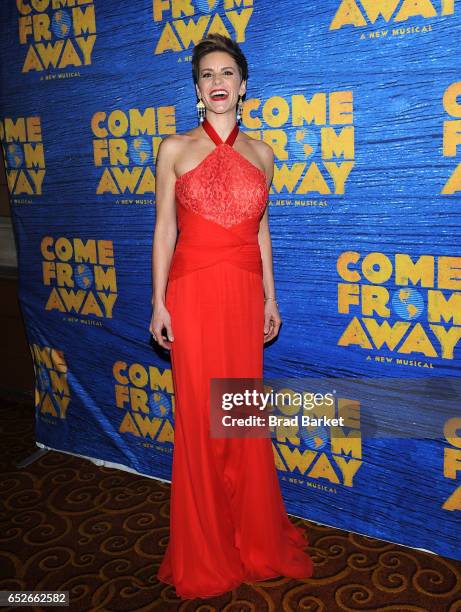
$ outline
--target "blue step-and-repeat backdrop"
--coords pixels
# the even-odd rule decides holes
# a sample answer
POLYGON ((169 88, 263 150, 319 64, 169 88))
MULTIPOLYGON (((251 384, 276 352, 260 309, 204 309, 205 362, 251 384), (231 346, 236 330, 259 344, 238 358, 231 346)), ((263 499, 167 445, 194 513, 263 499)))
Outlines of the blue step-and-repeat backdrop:
POLYGON ((288 512, 317 522, 460 559, 461 491, 461 110, 460 5, 451 0, 335 0, 306 2, 117 0, 5 0, 0 4, 2 70, 1 75, 0 130, 18 250, 20 299, 36 373, 36 436, 43 446, 123 466, 158 479, 170 480, 174 435, 174 398, 169 355, 154 345, 149 332, 152 287, 151 252, 155 213, 155 159, 162 137, 197 126, 191 59, 192 45, 209 32, 222 32, 238 41, 248 59, 250 72, 241 129, 273 146, 276 165, 269 203, 276 285, 283 323, 278 340, 265 348, 265 376, 290 390, 312 388, 316 380, 335 379, 337 399, 331 413, 345 417, 345 426, 276 433, 272 444, 288 512), (381 400, 367 401, 365 396, 385 382, 381 400), (340 390, 347 380, 360 383, 356 389, 340 390))

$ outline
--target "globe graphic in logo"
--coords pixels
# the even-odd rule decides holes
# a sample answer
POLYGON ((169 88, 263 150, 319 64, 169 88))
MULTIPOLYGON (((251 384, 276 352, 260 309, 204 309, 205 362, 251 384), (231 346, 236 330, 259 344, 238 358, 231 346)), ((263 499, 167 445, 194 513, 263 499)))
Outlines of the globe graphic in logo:
POLYGON ((54 34, 58 38, 65 38, 70 35, 71 27, 71 20, 68 11, 60 10, 55 12, 52 18, 51 28, 54 34))
POLYGON ((8 167, 13 168, 17 168, 23 165, 24 160, 23 153, 21 147, 14 143, 9 145, 8 144, 6 156, 7 157, 8 167))
POLYGON ((300 428, 300 437, 305 446, 310 449, 315 450, 322 448, 325 446, 328 440, 328 434, 326 428, 323 426, 312 426, 310 427, 300 428))
POLYGON ((76 269, 74 276, 78 287, 82 289, 88 290, 92 286, 93 282, 93 274, 90 268, 85 264, 79 264, 76 269))
POLYGON ((37 385, 39 389, 45 391, 51 389, 51 384, 49 375, 47 369, 42 365, 40 365, 37 370, 37 385))
POLYGON ((150 395, 148 403, 151 413, 156 417, 163 418, 171 415, 172 409, 172 404, 170 396, 162 391, 156 390, 150 395))
POLYGON ((193 5, 197 6, 198 10, 203 13, 209 13, 210 11, 210 4, 208 0, 196 0, 197 1, 193 5))
POLYGON ((140 165, 144 165, 148 162, 151 157, 151 149, 148 141, 143 138, 138 137, 133 140, 130 145, 129 150, 130 157, 134 163, 140 165))
POLYGON ((408 110, 410 105, 408 100, 401 95, 393 96, 387 100, 386 105, 387 110, 392 112, 392 111, 396 114, 401 114, 408 110))
POLYGON ((395 292, 392 299, 392 305, 395 312, 401 319, 408 320, 412 320, 418 318, 422 313, 424 309, 424 301, 422 296, 419 292, 412 288, 402 288, 395 292))
POLYGON ((317 133, 310 131, 307 129, 301 129, 296 131, 295 141, 296 140, 297 155, 302 159, 308 158, 315 154, 319 146, 319 141, 317 133))

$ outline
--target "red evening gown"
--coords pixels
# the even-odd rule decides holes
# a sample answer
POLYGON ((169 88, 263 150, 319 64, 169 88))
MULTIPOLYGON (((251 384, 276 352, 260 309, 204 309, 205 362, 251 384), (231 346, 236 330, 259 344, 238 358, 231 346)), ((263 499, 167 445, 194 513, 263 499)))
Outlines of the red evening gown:
POLYGON ((277 477, 271 438, 211 438, 209 434, 210 378, 263 378, 264 302, 261 255, 258 240, 259 223, 266 206, 268 194, 265 173, 232 147, 239 130, 237 123, 224 143, 206 119, 202 125, 216 146, 197 166, 179 177, 175 186, 179 235, 172 261, 166 293, 166 306, 170 314, 174 338, 171 353, 175 406, 169 542, 157 575, 160 581, 174 585, 177 595, 184 599, 215 596, 230 591, 244 582, 250 583, 275 577, 309 578, 313 572, 313 562, 304 549, 309 544, 305 531, 294 525, 287 516, 277 477))

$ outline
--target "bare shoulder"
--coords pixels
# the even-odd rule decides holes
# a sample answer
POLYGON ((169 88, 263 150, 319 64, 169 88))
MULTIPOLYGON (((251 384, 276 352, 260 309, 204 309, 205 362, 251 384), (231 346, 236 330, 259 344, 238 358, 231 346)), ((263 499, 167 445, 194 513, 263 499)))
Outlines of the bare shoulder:
POLYGON ((177 161, 188 148, 197 138, 200 132, 198 128, 194 128, 186 132, 171 134, 163 138, 159 146, 158 154, 159 160, 161 159, 173 168, 175 166, 177 161))
POLYGON ((256 156, 261 162, 264 168, 265 172, 270 184, 272 180, 274 169, 274 153, 272 147, 262 140, 258 140, 251 138, 249 138, 253 141, 252 145, 254 149, 256 156))
POLYGON ((177 134, 172 134, 162 138, 160 143, 157 155, 157 164, 171 164, 176 156, 179 143, 178 141, 177 134))
POLYGON ((169 161, 173 157, 174 157, 182 145, 183 139, 183 135, 174 133, 176 134, 171 134, 163 138, 159 146, 159 155, 163 157, 163 158, 168 157, 169 161))
POLYGON ((271 146, 265 142, 261 140, 255 140, 255 143, 257 143, 259 154, 267 167, 273 166, 274 161, 274 154, 273 150, 271 146))
POLYGON ((262 158, 264 161, 264 165, 268 170, 268 176, 272 176, 274 172, 274 151, 271 146, 262 140, 258 140, 259 146, 261 153, 262 158))
POLYGON ((271 164, 273 164, 274 156, 273 150, 268 144, 261 140, 252 137, 245 134, 246 138, 245 139, 247 143, 252 147, 255 154, 257 158, 263 162, 265 166, 270 167, 271 164))

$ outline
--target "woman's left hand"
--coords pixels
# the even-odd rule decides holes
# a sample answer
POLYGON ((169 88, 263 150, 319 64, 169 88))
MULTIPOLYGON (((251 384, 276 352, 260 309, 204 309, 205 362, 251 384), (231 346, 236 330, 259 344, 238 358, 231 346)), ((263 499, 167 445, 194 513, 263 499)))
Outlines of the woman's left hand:
POLYGON ((273 300, 267 300, 265 303, 265 311, 264 334, 264 344, 277 336, 282 321, 280 316, 276 302, 273 300))

